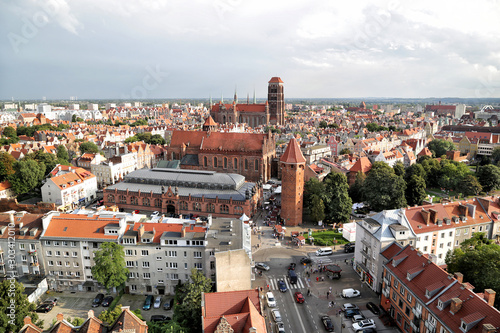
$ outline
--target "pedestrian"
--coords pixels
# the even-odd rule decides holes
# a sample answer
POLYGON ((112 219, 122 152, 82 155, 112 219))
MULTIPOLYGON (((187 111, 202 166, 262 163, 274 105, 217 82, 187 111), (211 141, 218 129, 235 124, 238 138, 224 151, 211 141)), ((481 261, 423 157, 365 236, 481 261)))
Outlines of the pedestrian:
POLYGON ((332 306, 332 302, 329 302, 329 303, 328 307, 331 308, 332 306))
POLYGON ((327 295, 327 299, 329 299, 330 292, 329 294, 328 290, 326 294, 327 295))
POLYGON ((332 293, 332 287, 330 285, 329 290, 329 292, 332 293))
POLYGON ((319 277, 320 276, 316 277, 317 282, 319 282, 319 277))
POLYGON ((326 277, 322 276, 322 282, 324 282, 325 278, 326 277))
POLYGON ((269 284, 267 284, 267 288, 269 291, 269 284))

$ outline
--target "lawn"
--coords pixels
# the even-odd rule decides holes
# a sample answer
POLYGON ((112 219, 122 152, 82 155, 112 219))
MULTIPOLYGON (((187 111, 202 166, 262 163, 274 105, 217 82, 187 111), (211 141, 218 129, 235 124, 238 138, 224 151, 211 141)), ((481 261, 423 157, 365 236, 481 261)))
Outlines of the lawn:
MULTIPOLYGON (((314 244, 320 246, 331 246, 335 245, 348 243, 348 241, 343 238, 341 233, 336 232, 332 230, 326 230, 322 231, 313 232, 312 235, 314 239, 314 244)), ((308 240, 309 237, 307 233, 303 236, 308 240)))

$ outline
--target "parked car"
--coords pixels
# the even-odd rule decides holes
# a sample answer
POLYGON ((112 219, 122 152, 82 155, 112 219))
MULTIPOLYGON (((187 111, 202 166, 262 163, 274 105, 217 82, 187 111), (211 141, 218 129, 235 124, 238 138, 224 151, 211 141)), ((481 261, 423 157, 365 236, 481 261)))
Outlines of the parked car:
POLYGON ((375 323, 373 319, 367 319, 353 324, 352 327, 352 328, 355 332, 363 330, 368 329, 368 328, 375 329, 376 327, 375 323))
POLYGON ((161 214, 157 211, 154 211, 151 215, 151 217, 155 217, 160 215, 161 214))
POLYGON ((325 328, 328 332, 334 332, 334 326, 330 317, 325 315, 321 317, 321 320, 325 328))
POLYGON ((52 310, 54 306, 52 303, 42 303, 37 307, 35 311, 37 312, 41 312, 46 313, 52 310))
POLYGON ((152 315, 150 321, 153 322, 166 322, 171 320, 171 318, 164 315, 152 315))
POLYGON ((361 296, 360 291, 350 288, 346 289, 343 289, 342 292, 342 297, 347 298, 351 298, 361 296))
POLYGON ((267 265, 263 263, 259 262, 255 264, 255 267, 262 270, 268 271, 271 268, 267 265))
POLYGON ((351 245, 353 246, 344 247, 344 252, 346 253, 355 252, 355 245, 351 245))
POLYGON ((312 262, 312 260, 308 257, 303 257, 302 259, 301 257, 300 263, 303 264, 308 264, 312 262))
POLYGON ((266 294, 266 298, 268 306, 269 307, 276 307, 276 301, 272 292, 267 292, 266 294))
POLYGON ((363 316, 365 315, 359 314, 361 315, 354 315, 351 319, 352 322, 354 323, 367 319, 363 316))
POLYGON ((285 333, 285 329, 284 324, 283 322, 276 322, 275 328, 274 332, 277 333, 285 333))
POLYGON ((92 307, 98 307, 102 302, 105 296, 103 295, 105 294, 100 293, 98 294, 97 294, 95 298, 94 298, 92 303, 92 307))
POLYGON ((290 263, 289 268, 288 266, 288 270, 295 270, 296 266, 296 264, 294 263, 290 263))
POLYGON ((103 300, 101 304, 104 307, 109 307, 112 301, 113 301, 113 297, 111 296, 106 296, 103 300))
POLYGON ((46 299, 43 303, 51 303, 55 306, 57 305, 58 299, 56 298, 48 298, 50 299, 46 299))
POLYGON ((361 313, 359 309, 351 309, 353 310, 348 310, 344 312, 345 319, 346 318, 351 318, 356 315, 360 315, 361 313))
POLYGON ((360 333, 375 333, 377 332, 376 329, 372 328, 368 328, 358 331, 360 333))
POLYGON ((150 310, 154 300, 154 297, 151 295, 147 295, 143 305, 143 310, 150 310))
POLYGON ((343 304, 341 308, 343 312, 344 311, 356 309, 360 309, 359 308, 357 305, 350 303, 346 303, 344 304, 343 304))
POLYGON ((294 296, 296 302, 302 304, 300 303, 304 303, 305 300, 301 292, 296 292, 295 291, 294 296))
POLYGON ((332 255, 333 253, 332 249, 328 247, 322 247, 324 248, 319 248, 316 252, 316 256, 319 256, 332 255))
POLYGON ((380 314, 380 310, 378 306, 372 302, 368 302, 366 305, 367 309, 371 311, 373 314, 378 315, 380 314))
POLYGON ((139 214, 140 212, 140 210, 134 210, 135 215, 136 214, 139 214))
POLYGON ((272 311, 272 315, 275 322, 281 322, 282 320, 281 315, 278 309, 273 309, 272 311))
POLYGON ((164 303, 164 307, 163 305, 164 310, 171 310, 173 307, 174 303, 174 299, 173 298, 169 300, 166 300, 164 303))
POLYGON ((161 296, 157 296, 154 302, 153 308, 154 307, 156 309, 161 307, 161 296))
POLYGON ((284 281, 283 280, 279 280, 278 283, 278 287, 280 291, 281 292, 285 292, 287 291, 287 287, 284 281))

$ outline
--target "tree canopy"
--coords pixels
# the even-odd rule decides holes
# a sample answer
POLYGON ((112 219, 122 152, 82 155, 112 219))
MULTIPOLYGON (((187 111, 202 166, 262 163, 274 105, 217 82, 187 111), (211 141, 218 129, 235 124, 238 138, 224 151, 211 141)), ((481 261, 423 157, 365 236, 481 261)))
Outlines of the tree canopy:
POLYGON ((364 182, 363 189, 365 196, 365 200, 373 210, 378 211, 393 209, 404 207, 407 205, 405 197, 406 184, 403 178, 396 175, 393 169, 384 162, 374 162, 371 169, 364 182))
POLYGON ((425 191, 426 187, 425 181, 423 177, 414 174, 408 181, 405 193, 408 205, 412 206, 417 205, 421 205, 423 200, 425 199, 427 195, 425 191))
POLYGON ((16 161, 12 155, 6 152, 0 152, 0 181, 3 181, 7 179, 10 175, 14 174, 14 172, 13 165, 16 161))
POLYGON ((60 159, 67 161, 69 161, 69 154, 65 146, 61 144, 57 148, 57 158, 60 159))
POLYGON ((16 131, 13 127, 9 126, 8 126, 3 129, 3 135, 7 137, 12 137, 17 136, 17 132, 16 131))
POLYGON ((490 165, 481 166, 477 173, 477 177, 484 190, 487 191, 495 190, 500 188, 500 168, 494 165, 490 164, 490 165))
POLYGON ((7 177, 11 184, 13 189, 17 194, 21 194, 26 193, 30 191, 39 185, 45 175, 46 167, 44 163, 39 163, 32 159, 26 159, 17 161, 13 164, 13 168, 15 173, 7 177))
POLYGON ((447 150, 448 151, 455 150, 455 146, 452 142, 442 139, 435 139, 430 142, 429 141, 428 147, 433 153, 435 157, 441 157, 442 155, 446 155, 447 150))
POLYGON ((16 281, 15 279, 4 279, 0 284, 0 332, 19 332, 24 325, 23 319, 27 316, 31 317, 33 323, 39 326, 43 326, 43 321, 39 321, 39 317, 35 311, 36 307, 34 303, 29 302, 27 297, 24 293, 24 286, 16 281))
POLYGON ((94 259, 95 263, 91 270, 93 277, 108 290, 114 287, 118 287, 128 280, 129 271, 125 266, 124 251, 122 245, 112 242, 106 242, 101 245, 100 249, 96 250, 94 259))
POLYGON ((336 172, 331 172, 324 178, 325 190, 324 200, 325 206, 325 213, 327 220, 333 222, 348 223, 349 221, 352 209, 352 200, 349 196, 349 188, 346 177, 344 174, 336 172))
POLYGON ((95 143, 87 141, 85 141, 80 144, 79 149, 82 154, 87 153, 93 153, 95 154, 99 152, 99 148, 98 147, 95 143))

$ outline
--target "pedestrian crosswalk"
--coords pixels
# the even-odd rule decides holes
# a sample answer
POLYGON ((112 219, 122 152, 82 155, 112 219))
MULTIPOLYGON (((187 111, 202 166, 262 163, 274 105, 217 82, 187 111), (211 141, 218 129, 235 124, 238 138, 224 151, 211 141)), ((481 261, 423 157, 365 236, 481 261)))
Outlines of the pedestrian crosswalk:
POLYGON ((306 287, 309 289, 310 285, 306 278, 302 278, 298 277, 297 279, 297 283, 293 284, 290 283, 290 281, 286 275, 282 275, 284 276, 271 277, 267 278, 270 290, 277 290, 278 292, 279 288, 278 281, 282 280, 283 281, 284 281, 287 287, 287 289, 292 290, 297 290, 302 289, 306 287))

